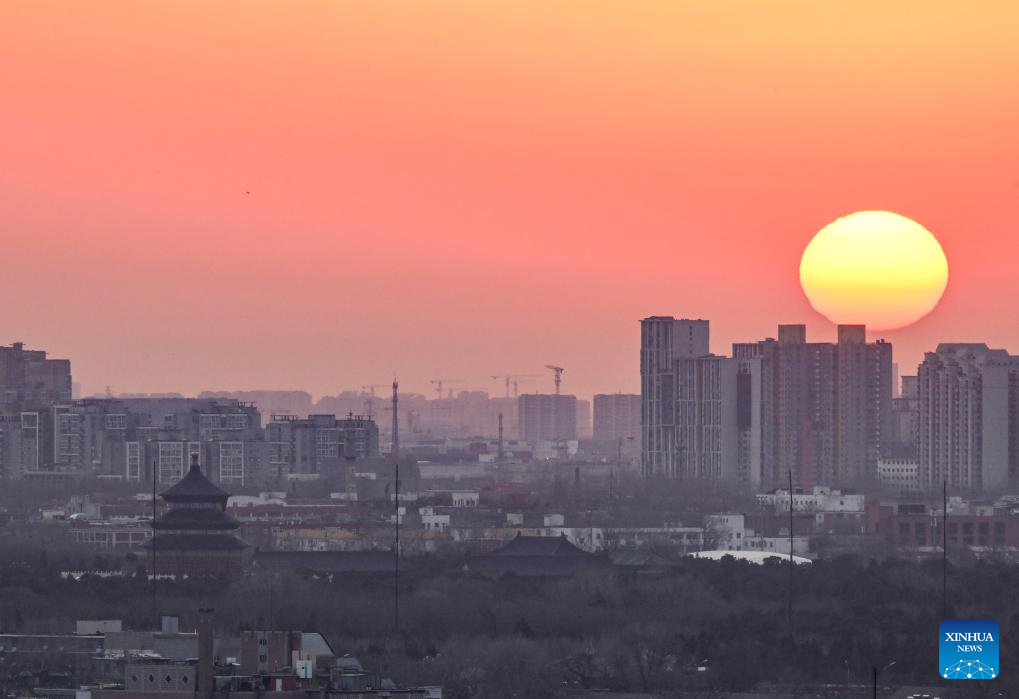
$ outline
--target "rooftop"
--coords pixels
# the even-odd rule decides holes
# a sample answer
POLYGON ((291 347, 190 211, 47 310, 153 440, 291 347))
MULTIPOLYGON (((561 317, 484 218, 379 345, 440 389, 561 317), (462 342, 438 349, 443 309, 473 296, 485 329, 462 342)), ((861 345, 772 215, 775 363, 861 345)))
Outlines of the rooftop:
POLYGON ((239 522, 218 509, 202 508, 178 508, 169 511, 157 519, 153 524, 153 529, 160 530, 231 530, 236 529, 240 526, 239 522))
POLYGON ((161 551, 177 551, 181 550, 192 551, 222 551, 239 550, 247 548, 247 544, 230 534, 218 534, 196 533, 194 534, 161 534, 151 539, 145 544, 145 548, 161 551))
POLYGON ((212 483, 201 471, 196 459, 193 459, 189 472, 177 483, 162 493, 160 497, 169 502, 185 502, 189 501, 218 502, 225 504, 229 497, 227 493, 212 483))
POLYGON ((515 538, 501 547, 485 555, 492 556, 541 556, 545 557, 576 556, 587 556, 591 555, 572 544, 564 535, 557 537, 527 536, 518 534, 515 538))

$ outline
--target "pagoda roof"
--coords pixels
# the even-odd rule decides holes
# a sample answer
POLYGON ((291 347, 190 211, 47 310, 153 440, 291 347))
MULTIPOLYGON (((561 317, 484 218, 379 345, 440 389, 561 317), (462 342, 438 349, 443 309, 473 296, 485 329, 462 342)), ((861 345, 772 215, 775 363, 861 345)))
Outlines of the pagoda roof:
POLYGON ((153 523, 153 529, 160 530, 233 530, 239 527, 240 523, 220 510, 207 507, 179 507, 166 512, 153 523))
POLYGON ((579 556, 584 557, 593 555, 575 546, 563 535, 556 537, 526 536, 518 534, 514 539, 485 555, 492 556, 512 556, 545 557, 579 556))
POLYGON ((231 534, 210 533, 196 533, 192 534, 157 534, 144 545, 145 549, 161 551, 230 551, 248 548, 247 544, 231 534))
POLYGON ((197 463, 192 463, 188 473, 176 484, 160 494, 163 499, 169 502, 221 502, 225 503, 230 495, 212 483, 201 471, 197 463))
POLYGON ((260 568, 289 570, 298 569, 325 574, 346 573, 392 574, 396 569, 396 561, 393 551, 375 550, 364 551, 259 551, 254 554, 253 565, 260 568))
POLYGON ((466 569, 476 573, 495 576, 510 575, 528 577, 567 577, 583 573, 608 573, 614 569, 607 556, 589 553, 573 545, 564 535, 555 537, 523 536, 518 534, 515 538, 499 548, 485 554, 475 555, 467 554, 466 569))

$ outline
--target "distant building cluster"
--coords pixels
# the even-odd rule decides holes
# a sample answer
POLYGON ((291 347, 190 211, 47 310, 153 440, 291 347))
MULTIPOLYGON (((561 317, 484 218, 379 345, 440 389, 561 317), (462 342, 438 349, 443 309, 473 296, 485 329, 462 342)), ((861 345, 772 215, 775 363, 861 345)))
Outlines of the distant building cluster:
POLYGON ((215 482, 237 486, 264 483, 297 475, 343 473, 352 462, 380 457, 379 430, 373 419, 362 415, 312 415, 305 418, 273 416, 265 426, 256 405, 231 398, 131 397, 73 399, 70 361, 48 358, 44 351, 29 351, 20 343, 0 348, 0 476, 5 479, 37 479, 94 478, 172 484, 183 478, 194 459, 215 482))
POLYGON ((188 697, 199 699, 277 697, 281 699, 302 699, 312 695, 326 699, 385 697, 397 696, 412 699, 442 699, 442 686, 400 686, 384 673, 365 670, 356 657, 335 651, 323 635, 313 631, 244 628, 237 633, 215 633, 214 609, 202 608, 191 614, 192 626, 177 615, 161 615, 157 629, 127 629, 120 619, 78 620, 74 634, 3 634, 5 666, 19 696, 75 697, 79 699, 160 699, 188 697))
POLYGON ((1019 357, 981 343, 944 343, 926 354, 915 375, 903 376, 899 387, 890 342, 867 342, 863 325, 839 325, 836 342, 808 342, 804 325, 779 325, 777 338, 733 345, 731 358, 710 354, 708 321, 650 317, 641 321, 641 473, 646 477, 738 482, 769 489, 789 484, 790 475, 795 486, 878 487, 904 494, 938 491, 943 485, 979 492, 1016 486, 1019 476, 1019 357))
POLYGON ((546 463, 607 464, 651 478, 736 484, 754 489, 834 487, 876 489, 909 495, 935 491, 943 485, 978 492, 1004 489, 1019 482, 1019 357, 981 343, 946 343, 927 353, 915 374, 899 377, 890 342, 869 342, 863 325, 839 325, 835 342, 809 342, 805 325, 778 325, 776 337, 733 344, 730 356, 712 354, 708 320, 653 316, 640 321, 640 394, 596 394, 591 401, 559 391, 560 367, 556 367, 556 393, 517 393, 517 383, 532 377, 505 376, 505 398, 474 390, 452 391, 452 380, 434 380, 437 395, 398 394, 398 411, 381 384, 318 399, 299 391, 205 392, 198 397, 126 395, 73 399, 71 363, 17 343, 0 349, 0 474, 7 479, 90 477, 171 484, 183 477, 193 456, 211 481, 236 487, 336 475, 351 479, 355 462, 392 455, 395 429, 400 435, 400 455, 431 463, 546 463))
POLYGON ((774 487, 787 483, 790 473, 796 485, 804 487, 827 484, 856 487, 875 482, 884 442, 892 439, 892 347, 886 342, 866 343, 864 326, 839 326, 837 343, 807 342, 805 325, 779 325, 778 338, 734 345, 732 358, 709 353, 709 328, 706 320, 679 320, 669 317, 653 317, 642 320, 641 367, 643 448, 640 468, 646 477, 662 476, 679 479, 741 481, 755 486, 774 487))

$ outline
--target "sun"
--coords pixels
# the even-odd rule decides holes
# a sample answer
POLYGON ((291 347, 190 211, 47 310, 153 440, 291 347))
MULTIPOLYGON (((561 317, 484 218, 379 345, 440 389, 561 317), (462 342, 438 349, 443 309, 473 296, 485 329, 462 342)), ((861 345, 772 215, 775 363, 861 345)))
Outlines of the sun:
POLYGON ((887 211, 860 211, 838 219, 819 231, 804 250, 800 265, 800 283, 813 308, 837 324, 864 324, 874 330, 896 329, 912 324, 934 309, 942 296, 948 281, 947 259, 937 239, 925 228, 909 218, 887 211))

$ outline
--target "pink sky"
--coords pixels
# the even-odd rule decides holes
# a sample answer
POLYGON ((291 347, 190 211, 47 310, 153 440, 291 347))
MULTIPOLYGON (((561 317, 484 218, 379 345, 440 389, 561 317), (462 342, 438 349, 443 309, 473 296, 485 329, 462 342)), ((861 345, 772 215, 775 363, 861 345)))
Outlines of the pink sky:
POLYGON ((398 378, 408 390, 428 391, 430 377, 465 378, 458 387, 503 390, 489 375, 512 372, 549 375, 526 388, 552 390, 550 363, 567 367, 563 389, 581 394, 638 390, 638 318, 653 314, 710 318, 715 352, 727 352, 730 342, 772 335, 778 322, 807 322, 813 339, 832 339, 834 328, 809 307, 796 279, 801 250, 821 226, 856 209, 889 209, 914 218, 936 234, 948 255, 951 277, 941 306, 911 328, 887 333, 905 374, 938 341, 983 341, 1019 352, 1019 129, 1019 51, 1016 3, 882 2, 353 2, 14 2, 0 3, 0 216, 5 292, 0 300, 0 342, 20 341, 70 359, 85 391, 182 391, 239 388, 301 388, 319 394, 398 378))

